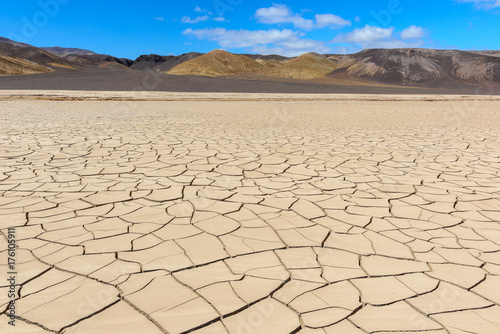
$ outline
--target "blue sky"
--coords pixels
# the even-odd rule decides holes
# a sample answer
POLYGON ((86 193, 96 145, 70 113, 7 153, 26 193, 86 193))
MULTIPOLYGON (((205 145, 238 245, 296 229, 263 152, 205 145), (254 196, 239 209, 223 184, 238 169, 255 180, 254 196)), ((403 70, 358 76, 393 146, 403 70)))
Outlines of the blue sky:
POLYGON ((216 48, 238 53, 276 53, 290 56, 312 51, 323 53, 341 53, 354 52, 367 48, 419 47, 446 49, 500 49, 500 0, 381 0, 336 1, 260 0, 140 1, 64 0, 25 0, 3 2, 0 11, 0 35, 37 46, 52 46, 77 47, 133 59, 142 54, 180 54, 191 51, 206 52, 216 48))

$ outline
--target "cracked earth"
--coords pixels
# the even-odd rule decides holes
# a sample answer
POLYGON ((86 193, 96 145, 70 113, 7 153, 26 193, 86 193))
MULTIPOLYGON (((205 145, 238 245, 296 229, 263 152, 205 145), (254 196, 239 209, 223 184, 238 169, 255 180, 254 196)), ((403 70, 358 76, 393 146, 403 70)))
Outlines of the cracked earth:
POLYGON ((327 101, 302 100, 260 101, 258 96, 244 101, 172 101, 168 102, 4 100, 0 102, 0 262, 3 275, 7 270, 7 228, 16 227, 18 286, 16 297, 17 319, 15 328, 7 325, 8 285, 0 281, 0 333, 229 333, 233 334, 272 333, 330 334, 335 333, 500 333, 500 101, 458 101, 451 97, 442 101, 389 100, 327 101))

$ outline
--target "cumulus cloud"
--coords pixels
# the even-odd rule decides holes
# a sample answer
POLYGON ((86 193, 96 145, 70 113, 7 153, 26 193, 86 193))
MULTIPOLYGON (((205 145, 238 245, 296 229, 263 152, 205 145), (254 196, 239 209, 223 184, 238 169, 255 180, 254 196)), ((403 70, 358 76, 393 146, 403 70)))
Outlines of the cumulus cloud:
POLYGON ((274 4, 273 6, 266 8, 261 8, 256 11, 255 16, 258 22, 266 24, 275 24, 288 23, 292 24, 297 28, 308 31, 317 28, 324 28, 329 27, 334 28, 338 28, 351 25, 351 22, 333 14, 318 14, 315 16, 315 20, 303 18, 300 14, 295 14, 288 6, 281 4, 274 4))
POLYGON ((314 27, 314 21, 312 20, 305 19, 301 16, 293 13, 291 9, 287 5, 276 4, 271 7, 267 8, 261 8, 257 10, 255 16, 260 23, 269 24, 292 23, 295 27, 306 30, 312 30, 314 27))
POLYGON ((156 17, 155 20, 160 21, 165 21, 165 18, 163 17, 156 17))
POLYGON ((290 22, 290 18, 293 17, 293 13, 289 7, 285 5, 278 5, 280 4, 267 8, 261 8, 257 10, 255 15, 259 22, 267 24, 274 24, 281 23, 290 22))
POLYGON ((207 28, 194 30, 190 28, 183 32, 184 35, 190 35, 202 40, 216 41, 222 48, 243 48, 252 47, 259 44, 268 44, 280 42, 296 37, 296 32, 288 29, 279 30, 275 29, 269 30, 257 30, 253 31, 247 30, 228 30, 224 28, 207 28))
POLYGON ((316 16, 315 14, 316 24, 318 28, 321 28, 330 27, 334 27, 338 28, 346 26, 351 26, 351 22, 342 18, 339 16, 332 14, 317 14, 316 16))
POLYGON ((189 16, 184 16, 181 20, 182 23, 191 24, 195 24, 209 20, 211 18, 207 15, 203 16, 200 16, 195 18, 187 17, 189 16))
POLYGON ((200 14, 198 14, 199 16, 193 18, 190 16, 185 16, 181 18, 181 22, 187 24, 195 24, 211 20, 218 22, 228 22, 225 18, 221 16, 213 17, 213 13, 202 8, 198 6, 194 8, 194 12, 199 13, 204 13, 204 15, 200 14))
POLYGON ((405 40, 417 39, 422 38, 425 36, 425 31, 422 27, 418 27, 414 25, 413 25, 401 31, 401 38, 405 40))
MULTIPOLYGON (((419 47, 423 45, 426 32, 424 28, 413 25, 401 31, 395 32, 394 27, 385 28, 367 25, 362 28, 355 29, 349 32, 339 34, 329 42, 335 44, 330 47, 326 41, 309 39, 305 37, 307 31, 326 28, 336 29, 351 26, 352 22, 334 14, 316 14, 313 19, 306 19, 302 15, 294 13, 288 6, 281 4, 274 4, 270 7, 258 9, 253 17, 259 22, 265 24, 281 24, 285 23, 293 25, 294 29, 281 29, 255 30, 215 28, 195 29, 190 28, 183 31, 183 35, 198 39, 217 43, 219 48, 228 50, 235 49, 245 49, 245 51, 263 54, 280 54, 286 56, 296 56, 307 52, 330 53, 334 47, 338 53, 350 53, 369 48, 402 48, 419 47)), ((209 13, 195 18, 185 17, 180 21, 192 24, 210 20, 218 22, 228 22, 224 17, 214 17, 209 13)), ((360 21, 358 16, 355 21, 360 21)))
POLYGON ((194 30, 190 28, 183 32, 184 35, 191 36, 201 40, 207 40, 217 42, 219 46, 225 49, 243 48, 257 53, 266 54, 276 53, 287 56, 296 56, 308 52, 328 53, 332 50, 321 41, 318 41, 302 38, 302 33, 288 29, 278 30, 279 29, 263 30, 228 30, 224 28, 210 28, 194 30))
POLYGON ((228 20, 227 20, 223 17, 217 17, 213 18, 213 21, 220 22, 228 22, 228 20))
POLYGON ((338 35, 334 40, 334 42, 359 43, 365 43, 377 40, 387 39, 391 37, 395 28, 383 28, 366 25, 364 28, 355 29, 355 30, 349 33, 338 35))
POLYGON ((363 28, 355 29, 354 31, 339 35, 332 40, 333 43, 345 43, 357 46, 359 48, 365 49, 370 48, 401 48, 418 47, 422 45, 423 41, 419 39, 424 36, 416 37, 420 32, 419 27, 411 26, 403 31, 405 36, 410 37, 411 41, 404 41, 399 39, 394 36, 394 27, 386 28, 376 27, 367 25, 363 28))
POLYGON ((498 7, 500 7, 500 0, 455 0, 456 2, 463 3, 473 3, 474 5, 475 6, 479 8, 490 9, 498 7))

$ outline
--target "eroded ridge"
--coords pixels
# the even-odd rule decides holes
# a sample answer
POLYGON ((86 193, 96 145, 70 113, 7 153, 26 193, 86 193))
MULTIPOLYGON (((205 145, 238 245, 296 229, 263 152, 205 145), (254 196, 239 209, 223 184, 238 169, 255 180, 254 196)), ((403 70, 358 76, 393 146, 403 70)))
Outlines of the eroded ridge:
POLYGON ((0 243, 2 272, 6 272, 7 228, 16 227, 18 250, 17 327, 8 327, 6 311, 9 305, 6 282, 0 282, 1 333, 308 333, 500 333, 500 152, 498 102, 477 102, 472 109, 462 109, 461 102, 323 102, 265 102, 145 102, 141 103, 0 101, 0 243))

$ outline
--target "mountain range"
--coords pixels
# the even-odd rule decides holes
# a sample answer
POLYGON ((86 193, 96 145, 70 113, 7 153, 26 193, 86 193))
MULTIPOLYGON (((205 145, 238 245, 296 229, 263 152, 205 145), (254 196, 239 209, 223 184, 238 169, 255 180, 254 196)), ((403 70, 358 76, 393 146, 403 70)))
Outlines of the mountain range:
POLYGON ((235 54, 220 50, 214 50, 205 54, 193 52, 176 56, 142 55, 134 60, 96 53, 91 51, 77 48, 49 47, 37 47, 0 37, 0 87, 5 88, 1 83, 7 76, 31 74, 30 80, 35 77, 57 78, 61 77, 70 78, 73 74, 94 76, 97 72, 102 79, 108 73, 110 77, 119 73, 119 77, 124 78, 129 74, 130 78, 142 76, 138 72, 154 73, 160 78, 163 74, 165 79, 173 82, 181 77, 198 82, 204 77, 213 79, 220 78, 235 80, 277 82, 298 85, 322 84, 327 85, 413 87, 458 90, 476 90, 480 87, 496 93, 500 88, 500 51, 476 51, 413 49, 369 49, 350 55, 308 53, 295 57, 287 57, 276 55, 235 54))

